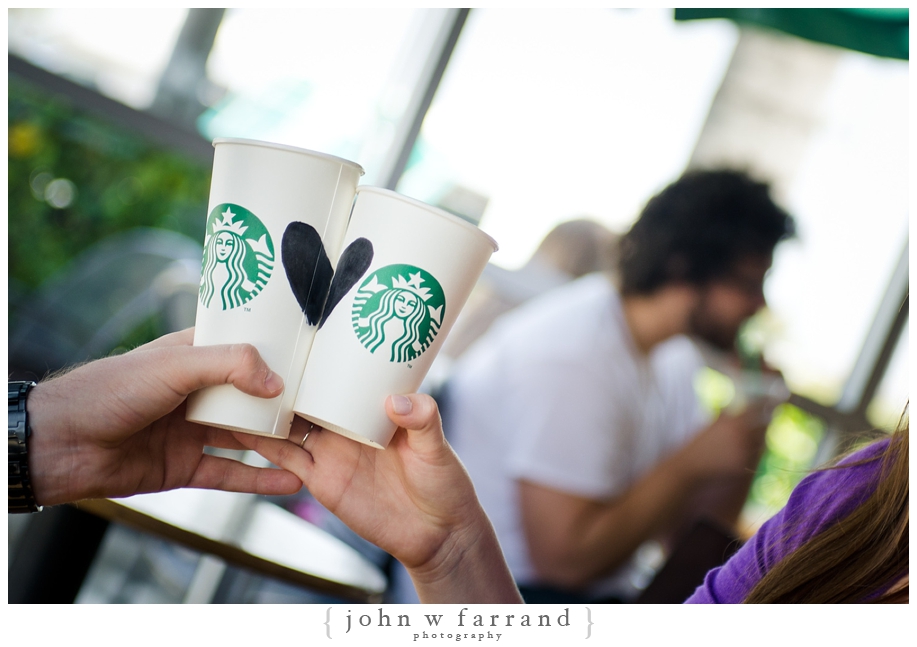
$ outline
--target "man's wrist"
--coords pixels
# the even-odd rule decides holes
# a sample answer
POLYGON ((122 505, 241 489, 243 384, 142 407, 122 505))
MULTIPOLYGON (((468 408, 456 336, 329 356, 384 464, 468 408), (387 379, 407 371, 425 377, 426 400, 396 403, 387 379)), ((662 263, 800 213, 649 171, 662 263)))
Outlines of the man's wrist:
POLYGON ((72 457, 73 449, 69 445, 67 429, 67 410, 58 408, 54 384, 55 380, 40 383, 32 389, 27 404, 32 434, 30 440, 30 464, 33 491, 37 502, 44 506, 61 504, 81 498, 78 494, 70 492, 70 484, 74 476, 73 471, 75 467, 72 457))

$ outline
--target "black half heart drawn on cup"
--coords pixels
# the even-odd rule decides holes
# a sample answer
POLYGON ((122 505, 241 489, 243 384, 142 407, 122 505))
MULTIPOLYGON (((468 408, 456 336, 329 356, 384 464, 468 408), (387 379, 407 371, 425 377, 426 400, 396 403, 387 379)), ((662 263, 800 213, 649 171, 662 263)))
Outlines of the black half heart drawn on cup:
POLYGON ((310 325, 317 325, 321 328, 337 304, 369 268, 373 257, 373 247, 370 241, 364 238, 355 239, 342 253, 336 271, 332 268, 320 236, 314 227, 302 222, 291 222, 283 234, 281 249, 282 260, 291 289, 310 325))

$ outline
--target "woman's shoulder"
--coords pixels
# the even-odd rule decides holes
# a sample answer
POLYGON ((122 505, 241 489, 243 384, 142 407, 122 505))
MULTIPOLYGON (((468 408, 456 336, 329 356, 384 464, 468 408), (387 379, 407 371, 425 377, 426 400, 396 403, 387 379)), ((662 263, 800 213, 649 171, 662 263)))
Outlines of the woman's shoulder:
POLYGON ((782 552, 790 552, 810 538, 849 514, 875 491, 880 476, 883 463, 882 458, 891 440, 886 437, 863 447, 844 458, 834 466, 817 470, 805 477, 793 491, 781 516, 781 532, 789 533, 782 552))
POLYGON ((882 458, 889 446, 890 438, 884 437, 860 448, 838 461, 836 465, 816 470, 804 478, 791 497, 811 499, 825 492, 832 494, 831 500, 840 503, 848 499, 856 499, 852 506, 854 507, 871 494, 877 484, 882 464, 882 458))

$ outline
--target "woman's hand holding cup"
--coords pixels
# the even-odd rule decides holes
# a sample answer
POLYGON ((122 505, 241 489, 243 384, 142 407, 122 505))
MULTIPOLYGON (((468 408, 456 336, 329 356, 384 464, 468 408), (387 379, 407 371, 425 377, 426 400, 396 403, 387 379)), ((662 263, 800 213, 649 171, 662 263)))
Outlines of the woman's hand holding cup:
POLYGON ((288 441, 237 433, 238 440, 280 467, 297 475, 318 501, 361 536, 395 556, 408 569, 422 602, 463 602, 494 603, 522 601, 507 567, 492 527, 475 494, 470 478, 444 436, 435 400, 423 394, 389 396, 385 404, 389 416, 400 428, 384 451, 318 428, 297 417, 288 441))

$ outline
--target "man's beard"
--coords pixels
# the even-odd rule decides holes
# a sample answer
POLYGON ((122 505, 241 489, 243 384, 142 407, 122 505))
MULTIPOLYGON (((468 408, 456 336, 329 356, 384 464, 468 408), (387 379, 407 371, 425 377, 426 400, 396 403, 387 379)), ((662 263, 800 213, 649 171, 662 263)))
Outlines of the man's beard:
POLYGON ((692 311, 689 318, 689 334, 695 336, 717 348, 724 351, 732 351, 735 347, 738 328, 734 326, 717 321, 707 310, 705 296, 702 296, 697 305, 692 311))

